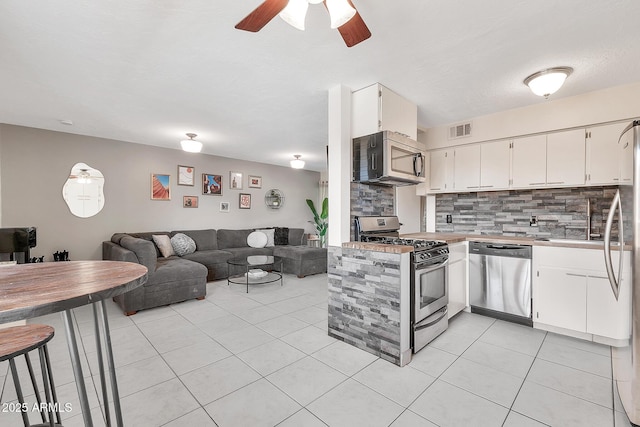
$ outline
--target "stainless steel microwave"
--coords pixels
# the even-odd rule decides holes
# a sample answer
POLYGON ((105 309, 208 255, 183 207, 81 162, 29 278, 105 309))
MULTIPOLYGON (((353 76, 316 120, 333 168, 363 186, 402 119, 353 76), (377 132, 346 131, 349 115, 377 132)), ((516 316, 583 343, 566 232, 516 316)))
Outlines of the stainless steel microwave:
POLYGON ((424 156, 417 142, 401 134, 389 131, 384 131, 373 134, 353 139, 353 181, 383 185, 412 185, 425 182, 425 161, 424 156))

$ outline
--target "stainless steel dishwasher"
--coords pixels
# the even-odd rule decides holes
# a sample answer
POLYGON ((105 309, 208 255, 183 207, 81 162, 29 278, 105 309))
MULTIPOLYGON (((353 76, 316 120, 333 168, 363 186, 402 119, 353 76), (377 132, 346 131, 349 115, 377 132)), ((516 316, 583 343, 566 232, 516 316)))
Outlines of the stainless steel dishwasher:
POLYGON ((531 281, 531 246, 521 245, 469 242, 469 299, 472 312, 527 325, 532 326, 531 281))

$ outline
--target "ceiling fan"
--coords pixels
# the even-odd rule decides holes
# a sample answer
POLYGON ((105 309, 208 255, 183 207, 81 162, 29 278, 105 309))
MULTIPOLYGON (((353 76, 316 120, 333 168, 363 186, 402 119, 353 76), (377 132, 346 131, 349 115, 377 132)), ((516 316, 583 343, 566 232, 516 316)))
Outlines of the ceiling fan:
POLYGON ((287 22, 300 30, 304 30, 304 21, 309 3, 314 4, 323 3, 329 12, 331 20, 331 28, 337 28, 347 46, 351 47, 369 38, 372 34, 355 8, 351 0, 266 0, 234 27, 238 29, 253 32, 258 32, 278 14, 287 22))

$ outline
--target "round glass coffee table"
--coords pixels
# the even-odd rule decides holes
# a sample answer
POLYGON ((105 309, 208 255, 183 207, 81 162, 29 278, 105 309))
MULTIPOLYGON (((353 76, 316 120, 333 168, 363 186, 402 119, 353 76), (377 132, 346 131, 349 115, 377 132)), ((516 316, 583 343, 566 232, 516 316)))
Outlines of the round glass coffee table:
POLYGON ((228 285, 232 283, 246 285, 247 294, 249 290, 249 285, 255 285, 271 283, 279 281, 283 286, 282 270, 283 272, 283 261, 280 257, 264 255, 254 255, 250 256, 232 258, 227 261, 228 266, 234 266, 241 267, 245 272, 241 274, 228 275, 228 285))

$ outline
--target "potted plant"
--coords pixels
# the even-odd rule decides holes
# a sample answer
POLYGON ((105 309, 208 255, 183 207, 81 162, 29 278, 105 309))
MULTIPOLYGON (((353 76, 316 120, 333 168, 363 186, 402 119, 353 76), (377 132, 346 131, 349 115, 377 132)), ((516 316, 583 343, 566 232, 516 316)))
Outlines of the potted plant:
POLYGON ((318 214, 313 201, 309 199, 305 199, 314 217, 314 224, 320 240, 320 246, 325 248, 326 234, 328 226, 328 198, 324 197, 322 204, 322 209, 320 214, 318 214))

